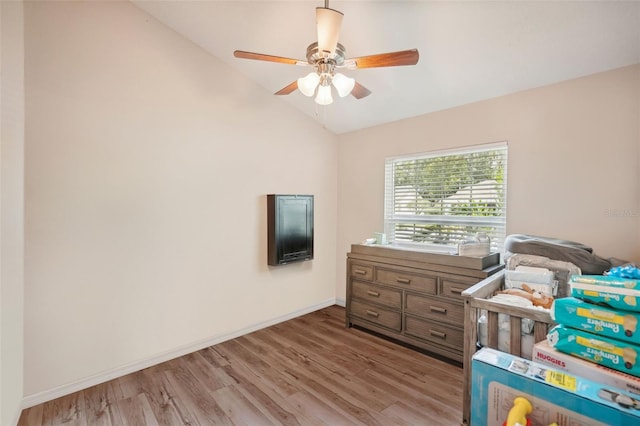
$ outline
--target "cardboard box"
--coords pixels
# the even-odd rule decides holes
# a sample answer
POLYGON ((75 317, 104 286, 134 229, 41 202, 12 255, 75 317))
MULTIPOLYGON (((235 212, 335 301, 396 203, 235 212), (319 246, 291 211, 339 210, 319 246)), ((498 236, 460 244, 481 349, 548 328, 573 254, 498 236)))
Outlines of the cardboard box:
POLYGON ((633 394, 640 395, 640 378, 596 364, 571 355, 560 352, 551 347, 547 341, 544 340, 535 344, 533 349, 532 360, 569 373, 573 375, 579 375, 589 380, 618 388, 629 392, 633 394))
POLYGON ((474 355, 472 361, 471 426, 501 426, 506 419, 515 397, 522 396, 528 399, 533 405, 533 412, 528 416, 534 425, 547 425, 555 422, 560 426, 572 426, 577 424, 586 426, 607 425, 628 425, 640 423, 640 399, 625 391, 588 380, 551 367, 488 348, 483 348, 474 355))

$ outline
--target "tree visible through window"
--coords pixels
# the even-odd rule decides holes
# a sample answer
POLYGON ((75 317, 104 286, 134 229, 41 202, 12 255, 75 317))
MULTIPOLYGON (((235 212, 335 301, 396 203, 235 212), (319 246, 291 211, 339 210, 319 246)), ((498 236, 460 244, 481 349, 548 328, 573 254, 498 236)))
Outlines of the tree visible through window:
POLYGON ((385 173, 385 231, 392 240, 454 247, 482 232, 490 236, 492 241, 492 251, 502 251, 506 225, 507 149, 505 142, 460 150, 391 158, 386 160, 385 173))

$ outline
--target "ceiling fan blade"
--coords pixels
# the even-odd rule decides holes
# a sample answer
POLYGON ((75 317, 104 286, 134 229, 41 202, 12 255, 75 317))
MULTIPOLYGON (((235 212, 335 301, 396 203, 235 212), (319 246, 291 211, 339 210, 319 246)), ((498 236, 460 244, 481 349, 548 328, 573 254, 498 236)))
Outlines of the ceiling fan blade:
POLYGON ((298 65, 308 65, 307 61, 300 61, 295 59, 283 57, 250 52, 236 50, 233 55, 237 58, 256 60, 273 62, 280 63, 298 65))
POLYGON ((365 97, 372 93, 371 92, 371 91, 365 87, 360 84, 356 82, 354 87, 351 92, 351 95, 355 97, 356 99, 360 99, 365 97))
POLYGON ((318 48, 318 52, 326 52, 327 56, 332 57, 338 44, 343 15, 341 12, 325 7, 318 7, 316 10, 317 36, 318 48))
POLYGON ((288 85, 277 92, 276 91, 275 95, 287 95, 291 93, 297 89, 298 88, 297 81, 298 80, 294 80, 293 82, 288 85))
POLYGON ((345 60, 344 66, 348 68, 367 68, 382 67, 397 66, 414 65, 418 62, 419 54, 417 48, 409 50, 387 53, 366 56, 345 60))

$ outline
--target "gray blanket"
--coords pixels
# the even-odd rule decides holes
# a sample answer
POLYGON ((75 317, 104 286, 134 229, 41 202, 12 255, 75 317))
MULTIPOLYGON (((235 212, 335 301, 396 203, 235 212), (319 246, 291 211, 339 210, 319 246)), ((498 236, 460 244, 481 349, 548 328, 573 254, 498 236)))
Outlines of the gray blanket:
POLYGON ((513 253, 529 254, 547 257, 552 259, 570 262, 580 268, 583 274, 589 274, 600 275, 612 267, 612 263, 608 260, 600 257, 593 253, 593 249, 581 243, 545 237, 520 234, 511 234, 505 240, 505 251, 513 253))

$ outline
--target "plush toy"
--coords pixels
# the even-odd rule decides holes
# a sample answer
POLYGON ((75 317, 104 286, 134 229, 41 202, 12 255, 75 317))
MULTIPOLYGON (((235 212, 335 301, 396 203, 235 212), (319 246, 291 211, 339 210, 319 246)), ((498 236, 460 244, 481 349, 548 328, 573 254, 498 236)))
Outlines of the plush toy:
POLYGON ((543 293, 539 291, 535 291, 527 285, 523 283, 522 285, 522 289, 515 288, 507 289, 502 291, 498 291, 497 294, 507 294, 519 296, 531 301, 534 306, 540 306, 547 309, 551 308, 554 298, 543 293))

